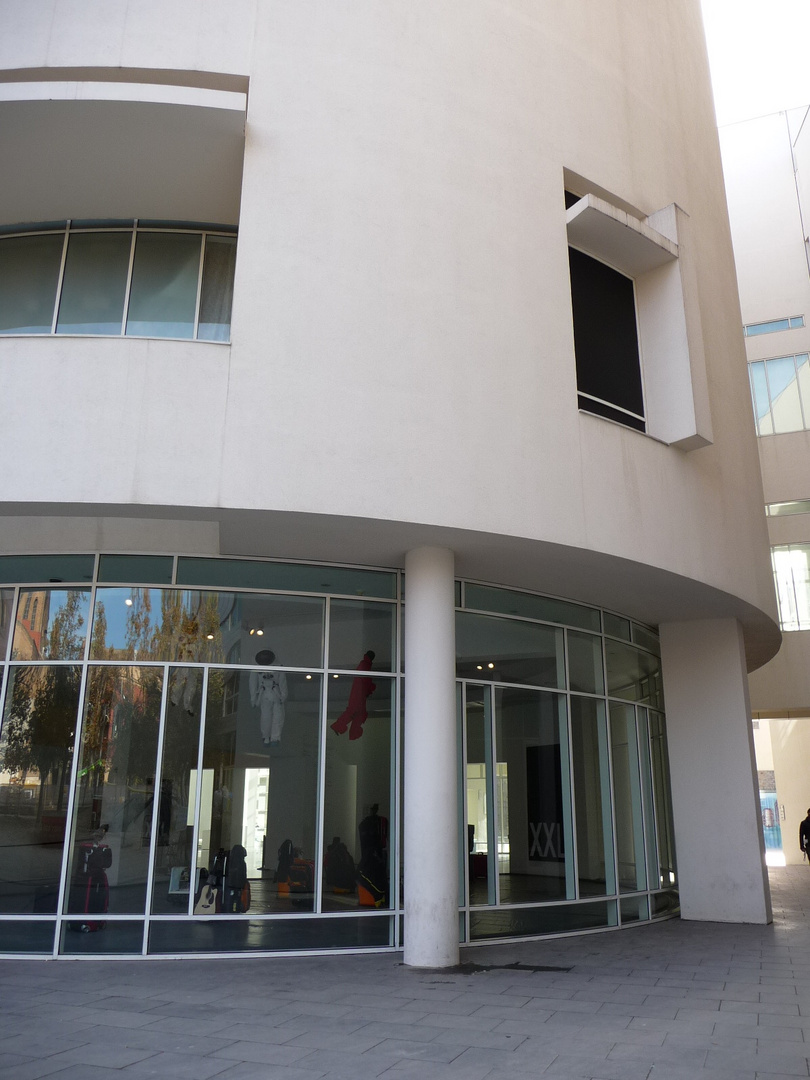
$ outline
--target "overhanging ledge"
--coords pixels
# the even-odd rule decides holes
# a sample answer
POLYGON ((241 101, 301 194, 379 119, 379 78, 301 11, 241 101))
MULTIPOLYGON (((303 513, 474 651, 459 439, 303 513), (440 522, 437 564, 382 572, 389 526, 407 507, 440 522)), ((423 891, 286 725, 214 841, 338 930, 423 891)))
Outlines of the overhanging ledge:
POLYGON ((569 244, 589 255, 615 268, 630 277, 635 278, 678 258, 678 244, 639 219, 589 193, 569 208, 566 217, 569 244))

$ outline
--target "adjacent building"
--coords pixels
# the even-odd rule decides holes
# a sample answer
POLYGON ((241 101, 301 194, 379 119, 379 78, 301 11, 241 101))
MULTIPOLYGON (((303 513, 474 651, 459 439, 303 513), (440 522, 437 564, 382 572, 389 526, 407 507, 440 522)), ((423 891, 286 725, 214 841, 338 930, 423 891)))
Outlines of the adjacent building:
MULTIPOLYGON (((0 1, 0 274, 2 725, 0 729, 0 952, 29 955, 164 955, 403 947, 406 964, 453 965, 460 943, 625 927, 667 915, 756 923, 771 919, 753 767, 747 676, 780 647, 735 277, 699 5, 537 3, 285 0, 0 1)), ((797 316, 799 303, 753 317, 797 316)))
POLYGON ((775 659, 750 677, 751 701, 757 734, 766 829, 779 826, 787 862, 801 862, 797 828, 810 802, 803 762, 810 745, 810 573, 810 324, 810 286, 808 232, 810 217, 810 155, 808 108, 797 108, 722 126, 720 136, 745 335, 748 367, 763 480, 765 505, 783 645, 775 659))

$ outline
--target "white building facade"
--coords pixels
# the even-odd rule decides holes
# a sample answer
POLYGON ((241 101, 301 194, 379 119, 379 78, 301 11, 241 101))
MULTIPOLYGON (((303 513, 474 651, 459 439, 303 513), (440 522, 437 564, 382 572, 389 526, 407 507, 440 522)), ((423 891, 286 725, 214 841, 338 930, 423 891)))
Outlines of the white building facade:
POLYGON ((764 923, 771 918, 753 773, 746 672, 768 661, 779 645, 729 234, 698 2, 660 11, 638 0, 606 5, 377 0, 104 2, 0 1, 0 381, 7 413, 0 431, 2 690, 0 833, 16 855, 0 889, 0 952, 37 955, 170 955, 404 947, 405 963, 436 968, 457 963, 459 944, 625 926, 680 911, 687 918, 764 923))
POLYGON ((810 498, 810 277, 807 235, 810 216, 810 150, 807 106, 722 126, 720 136, 745 335, 748 368, 763 480, 765 505, 783 644, 777 656, 750 678, 752 714, 758 727, 757 755, 761 771, 768 775, 762 797, 766 828, 779 829, 786 862, 801 863, 803 856, 798 844, 798 825, 806 814, 809 792, 802 763, 810 742, 810 498))

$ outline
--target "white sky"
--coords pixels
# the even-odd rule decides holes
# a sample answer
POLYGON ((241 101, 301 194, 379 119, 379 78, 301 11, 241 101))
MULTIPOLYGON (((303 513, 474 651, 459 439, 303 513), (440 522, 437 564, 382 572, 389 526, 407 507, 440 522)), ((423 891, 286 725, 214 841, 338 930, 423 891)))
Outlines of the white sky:
POLYGON ((810 104, 810 0, 701 0, 710 59, 718 124, 722 125, 786 109, 810 104))

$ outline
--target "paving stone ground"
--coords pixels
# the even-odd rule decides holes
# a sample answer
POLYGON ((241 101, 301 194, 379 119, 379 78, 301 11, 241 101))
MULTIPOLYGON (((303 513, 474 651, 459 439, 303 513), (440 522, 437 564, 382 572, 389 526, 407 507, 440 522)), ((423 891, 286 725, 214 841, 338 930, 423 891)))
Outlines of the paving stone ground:
POLYGON ((810 1076, 810 866, 771 869, 774 923, 767 927, 670 921, 606 934, 463 950, 461 971, 429 972, 406 969, 395 954, 238 960, 126 961, 4 961, 0 963, 0 1080, 147 1080, 317 1080, 323 1076, 335 1080, 423 1080, 786 1080, 810 1076))

